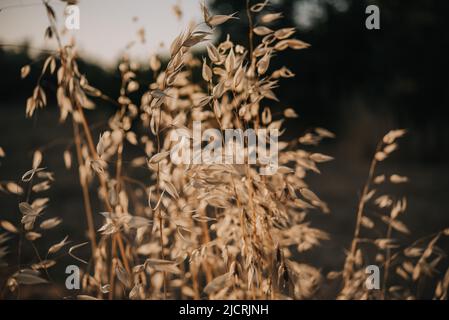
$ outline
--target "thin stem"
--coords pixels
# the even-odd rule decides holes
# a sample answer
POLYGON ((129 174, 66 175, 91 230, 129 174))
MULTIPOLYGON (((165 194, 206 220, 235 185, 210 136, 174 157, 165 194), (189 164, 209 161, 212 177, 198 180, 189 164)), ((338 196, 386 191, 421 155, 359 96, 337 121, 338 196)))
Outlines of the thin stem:
MULTIPOLYGON (((391 261, 391 251, 389 247, 386 250, 386 260, 384 268, 384 273, 382 291, 382 295, 383 299, 385 299, 386 291, 386 287, 389 274, 389 270, 391 261)), ((386 238, 389 239, 391 238, 392 231, 392 227, 391 222, 388 226, 388 228, 386 238)))
POLYGON ((115 275, 116 251, 117 253, 116 246, 117 243, 115 235, 111 239, 111 259, 110 278, 110 283, 109 300, 113 300, 114 299, 115 287, 115 275))
POLYGON ((249 57, 252 63, 253 44, 253 22, 250 9, 250 0, 247 0, 246 3, 246 11, 248 19, 249 27, 248 33, 249 51, 249 57))
MULTIPOLYGON (((159 205, 156 212, 156 215, 159 219, 159 232, 161 252, 161 259, 165 259, 164 251, 163 230, 164 227, 162 214, 159 205)), ((159 107, 159 112, 157 126, 157 136, 156 134, 157 142, 157 153, 159 153, 161 149, 160 132, 160 127, 162 118, 162 111, 159 107)), ((157 169, 156 194, 160 197, 160 163, 157 163, 157 169)), ((163 272, 163 285, 164 299, 167 299, 167 285, 166 272, 163 272)))
MULTIPOLYGON (((92 257, 95 259, 96 250, 97 246, 96 242, 95 229, 93 219, 93 214, 92 210, 90 197, 87 185, 87 181, 84 179, 86 178, 81 175, 81 171, 79 170, 79 179, 82 190, 83 196, 83 200, 88 227, 88 232, 91 243, 92 257)), ((78 124, 73 119, 73 124, 74 138, 76 149, 77 159, 79 168, 82 166, 84 162, 82 156, 81 146, 81 142, 78 124)))
MULTIPOLYGON (((363 189, 359 202, 357 212, 356 224, 353 238, 351 244, 351 248, 349 253, 346 259, 345 264, 343 275, 344 281, 346 283, 351 273, 353 268, 353 264, 358 242, 358 240, 361 228, 364 208, 366 203, 366 196, 369 192, 370 184, 372 180, 377 163, 375 156, 374 156, 371 162, 368 177, 363 189)), ((382 141, 377 144, 375 155, 381 149, 382 145, 382 141)))

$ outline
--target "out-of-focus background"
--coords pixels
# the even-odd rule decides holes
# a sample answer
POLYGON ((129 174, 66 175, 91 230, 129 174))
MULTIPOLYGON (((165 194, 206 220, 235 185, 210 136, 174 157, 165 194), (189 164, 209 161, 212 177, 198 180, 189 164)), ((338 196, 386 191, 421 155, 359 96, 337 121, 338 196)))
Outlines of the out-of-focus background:
MULTIPOLYGON (((437 231, 449 224, 447 205, 449 186, 449 131, 446 112, 449 102, 449 35, 447 31, 447 17, 449 2, 439 0, 379 1, 345 0, 273 0, 269 10, 274 12, 283 11, 284 17, 271 28, 296 26, 296 37, 312 45, 308 50, 286 51, 272 59, 272 68, 286 66, 296 74, 296 78, 283 80, 276 92, 283 107, 293 107, 299 115, 299 119, 287 121, 286 139, 298 137, 314 127, 324 127, 336 133, 337 138, 311 149, 334 156, 336 160, 321 166, 322 175, 311 175, 309 181, 319 196, 329 204, 332 213, 327 217, 317 212, 311 219, 313 224, 329 232, 333 237, 311 255, 303 257, 326 271, 342 268, 344 250, 352 239, 358 195, 364 183, 377 141, 390 129, 406 128, 409 134, 400 141, 400 150, 379 167, 380 172, 407 175, 411 182, 393 187, 391 192, 408 197, 408 210, 404 219, 411 231, 408 241, 437 231), (380 7, 380 30, 367 30, 365 26, 365 9, 370 3, 380 7)), ((52 238, 39 240, 53 244, 67 233, 77 243, 87 239, 78 231, 86 229, 81 195, 76 170, 64 170, 62 152, 71 144, 72 129, 70 123, 58 123, 58 110, 53 98, 45 109, 37 111, 31 119, 25 119, 25 104, 36 83, 45 50, 54 50, 53 40, 44 40, 47 18, 42 4, 37 0, 8 1, 0 0, 0 144, 7 156, 0 159, 0 180, 19 180, 23 173, 30 169, 33 150, 40 149, 44 155, 44 166, 55 173, 56 180, 48 194, 51 200, 46 212, 50 216, 61 216, 66 223, 52 238), (31 75, 25 80, 20 79, 20 67, 31 63, 31 75)), ((66 35, 75 37, 79 49, 80 69, 92 84, 112 97, 119 96, 120 78, 116 67, 121 54, 126 53, 147 68, 150 55, 156 53, 163 57, 172 40, 191 22, 202 20, 198 0, 161 1, 129 0, 80 0, 81 28, 66 35)), ((237 12, 240 19, 220 26, 217 38, 223 39, 229 33, 235 43, 247 44, 248 23, 245 11, 245 1, 214 0, 207 2, 212 11, 223 14, 237 12)), ((0 193, 0 217, 16 221, 19 217, 16 198, 0 193)), ((113 107, 99 102, 95 111, 89 112, 88 117, 99 133, 106 124, 107 115, 112 113, 113 107)), ((50 1, 61 15, 65 4, 61 1, 50 1)), ((141 83, 149 82, 150 73, 139 75, 141 83)), ((43 78, 43 83, 52 91, 52 80, 43 78)), ((94 212, 99 212, 101 205, 94 203, 94 212)))

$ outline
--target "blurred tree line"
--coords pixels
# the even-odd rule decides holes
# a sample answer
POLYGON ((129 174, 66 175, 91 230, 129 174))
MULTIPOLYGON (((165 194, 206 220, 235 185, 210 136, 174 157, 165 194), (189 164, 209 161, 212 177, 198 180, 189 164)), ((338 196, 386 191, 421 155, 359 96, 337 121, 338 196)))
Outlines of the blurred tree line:
MULTIPOLYGON (((402 1, 380 0, 375 1, 355 0, 273 0, 267 10, 273 12, 283 12, 285 17, 268 26, 273 29, 296 26, 298 31, 296 37, 312 45, 310 49, 299 51, 285 50, 272 60, 271 69, 286 66, 296 74, 295 78, 282 80, 276 92, 281 99, 283 107, 293 106, 301 116, 293 125, 300 133, 312 126, 322 126, 335 131, 348 141, 353 137, 374 134, 378 138, 384 131, 394 127, 404 127, 411 131, 411 141, 402 155, 417 160, 445 161, 449 144, 449 133, 444 112, 448 105, 449 85, 449 74, 447 64, 449 53, 449 37, 447 33, 446 16, 449 11, 449 2, 440 0, 416 0, 402 1), (366 8, 371 3, 380 7, 380 30, 369 30, 365 28, 366 8)), ((20 67, 31 62, 30 55, 31 48, 25 43, 20 51, 10 51, 0 47, 0 107, 7 101, 20 101, 24 105, 36 82, 28 79, 24 81, 20 79, 20 67)), ((248 21, 246 15, 246 0, 237 1, 209 0, 212 11, 223 14, 239 12, 239 19, 221 25, 219 29, 220 41, 230 34, 233 42, 248 45, 248 21)), ((81 60, 80 68, 90 82, 112 97, 116 97, 119 91, 120 79, 117 72, 111 73, 96 65, 81 60)), ((38 68, 32 69, 31 79, 37 79, 38 68)), ((142 74, 141 78, 144 82, 152 76, 142 74)), ((263 1, 250 0, 250 5, 263 1)), ((372 146, 368 144, 367 153, 372 151, 372 146)), ((258 22, 256 14, 254 21, 256 26, 258 22)), ((301 134, 293 131, 294 136, 301 134)))
MULTIPOLYGON (((420 160, 445 160, 449 144, 449 132, 444 114, 449 102, 449 70, 447 61, 449 56, 449 36, 447 32, 447 15, 449 11, 449 2, 437 0, 414 0, 402 1, 380 0, 373 1, 357 0, 278 0, 273 2, 266 11, 283 12, 284 18, 268 26, 272 29, 294 26, 298 28, 296 37, 312 45, 309 49, 298 52, 286 50, 272 60, 274 69, 285 65, 297 75, 294 79, 286 79, 277 90, 283 104, 291 105, 297 108, 300 117, 299 126, 303 123, 328 127, 342 134, 354 134, 349 128, 356 125, 363 113, 370 114, 377 122, 366 120, 367 124, 356 130, 375 130, 378 125, 385 127, 398 126, 410 129, 413 141, 408 151, 410 155, 420 160), (365 26, 366 15, 365 10, 369 4, 376 4, 380 10, 380 30, 368 30, 365 26)), ((239 14, 240 20, 220 26, 222 40, 230 33, 234 42, 248 44, 248 21, 245 14, 239 14)), ((231 1, 211 0, 211 5, 217 13, 246 12, 246 1, 231 1)), ((251 0, 250 4, 263 2, 251 0)), ((254 22, 257 26, 257 15, 254 22)))
MULTIPOLYGON (((45 60, 51 52, 31 47, 29 43, 25 41, 14 46, 9 45, 4 47, 0 46, 0 68, 1 72, 0 83, 0 102, 15 101, 20 100, 25 101, 31 94, 36 84, 45 60), (21 79, 21 68, 26 65, 31 65, 31 72, 26 80, 21 79)), ((120 84, 115 83, 111 77, 117 76, 120 82, 119 73, 113 74, 99 66, 88 62, 80 58, 78 62, 81 72, 89 75, 89 81, 93 83, 98 83, 102 85, 101 89, 111 94, 116 88, 120 88, 120 84)), ((55 89, 55 78, 46 74, 42 80, 42 84, 50 89, 55 89)))

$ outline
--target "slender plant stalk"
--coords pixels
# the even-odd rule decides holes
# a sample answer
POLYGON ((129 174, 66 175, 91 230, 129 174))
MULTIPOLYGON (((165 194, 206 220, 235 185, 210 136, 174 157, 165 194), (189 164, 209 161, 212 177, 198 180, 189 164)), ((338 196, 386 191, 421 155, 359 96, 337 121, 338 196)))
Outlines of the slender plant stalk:
MULTIPOLYGON (((79 178, 83 196, 83 200, 88 227, 88 232, 91 244, 92 256, 95 259, 97 245, 96 241, 95 230, 93 219, 93 215, 91 205, 90 197, 87 185, 87 181, 82 176, 80 171, 79 173, 79 178)), ((74 141, 75 141, 76 150, 78 165, 79 167, 83 165, 83 160, 81 150, 81 142, 78 124, 73 120, 74 141)))
MULTIPOLYGON (((361 195, 358 205, 356 223, 355 229, 351 244, 350 251, 346 259, 343 273, 343 277, 345 284, 349 279, 349 277, 352 272, 353 268, 354 258, 356 253, 360 232, 362 223, 363 213, 365 207, 366 201, 366 197, 369 191, 370 185, 373 178, 377 162, 376 158, 373 157, 370 165, 369 172, 368 176, 361 195)), ((383 142, 379 142, 376 148, 375 155, 381 148, 383 142)))
POLYGON ((111 237, 111 257, 110 274, 109 281, 110 283, 109 300, 113 300, 114 299, 115 289, 115 268, 117 252, 116 245, 117 244, 116 237, 111 237))
POLYGON ((249 28, 248 32, 249 48, 249 56, 251 60, 250 62, 252 63, 253 57, 252 58, 253 48, 253 23, 252 16, 250 10, 250 0, 246 0, 246 11, 248 20, 249 28))
MULTIPOLYGON (((386 251, 386 256, 385 260, 384 273, 382 291, 382 298, 385 299, 386 293, 387 283, 389 274, 389 270, 391 262, 391 252, 390 248, 387 248, 386 251)), ((386 237, 386 239, 390 239, 391 237, 392 231, 392 227, 391 223, 389 223, 387 232, 386 237)))

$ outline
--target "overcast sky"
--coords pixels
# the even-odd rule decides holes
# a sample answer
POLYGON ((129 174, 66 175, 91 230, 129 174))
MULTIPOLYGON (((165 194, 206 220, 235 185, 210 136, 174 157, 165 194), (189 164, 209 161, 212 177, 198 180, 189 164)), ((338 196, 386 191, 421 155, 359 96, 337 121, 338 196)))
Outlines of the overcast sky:
MULTIPOLYGON (((132 39, 138 42, 130 50, 130 54, 141 59, 147 59, 152 52, 165 52, 173 39, 193 20, 201 21, 200 0, 79 0, 80 14, 80 30, 70 32, 76 39, 79 50, 85 56, 97 62, 110 66, 120 55, 132 39), (143 45, 138 40, 137 31, 143 27, 146 33, 146 41, 143 45), (177 3, 183 12, 182 20, 177 19, 174 13, 173 7, 177 3), (165 48, 160 47, 161 42, 165 44, 165 48), (138 17, 137 22, 133 17, 138 17)), ((45 40, 43 35, 48 23, 47 17, 40 0, 0 0, 0 31, 0 44, 20 44, 23 40, 28 39, 33 47, 54 47, 54 40, 45 40)), ((51 3, 59 18, 59 26, 63 25, 63 12, 65 5, 61 0, 52 0, 51 3)))

